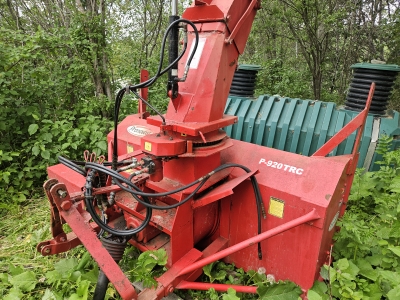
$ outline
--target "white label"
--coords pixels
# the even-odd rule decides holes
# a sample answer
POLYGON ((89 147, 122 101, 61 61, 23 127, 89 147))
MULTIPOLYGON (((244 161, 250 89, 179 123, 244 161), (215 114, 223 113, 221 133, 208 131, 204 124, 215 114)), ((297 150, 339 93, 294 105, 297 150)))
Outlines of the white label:
POLYGON ((274 161, 270 160, 267 161, 266 159, 262 158, 261 158, 259 162, 259 164, 263 164, 268 167, 280 170, 298 175, 302 175, 304 171, 302 168, 298 168, 290 165, 279 162, 274 161))
POLYGON ((132 125, 134 126, 129 126, 127 129, 128 133, 130 133, 130 134, 138 137, 142 137, 153 133, 151 130, 144 126, 136 125, 132 125))
MULTIPOLYGON (((199 38, 199 40, 197 48, 194 56, 192 60, 190 65, 190 69, 197 69, 199 64, 200 59, 203 51, 206 40, 206 38, 199 38)), ((193 51, 195 43, 195 40, 193 40, 187 60, 189 59, 190 55, 193 51)), ((187 61, 186 64, 187 66, 187 61)))

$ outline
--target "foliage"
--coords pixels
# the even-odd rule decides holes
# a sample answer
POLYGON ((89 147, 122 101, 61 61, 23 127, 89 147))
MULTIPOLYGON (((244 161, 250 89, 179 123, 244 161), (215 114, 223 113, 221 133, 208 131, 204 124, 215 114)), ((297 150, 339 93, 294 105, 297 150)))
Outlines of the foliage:
MULTIPOLYGON (((98 267, 87 251, 80 246, 67 253, 63 253, 56 256, 43 257, 36 251, 36 244, 50 238, 49 234, 50 224, 48 220, 48 210, 42 208, 47 206, 46 199, 39 199, 5 219, 0 219, 0 298, 5 300, 22 299, 30 299, 55 300, 64 299, 77 300, 92 299, 94 290, 98 275, 98 267)), ((153 268, 165 265, 167 259, 165 250, 148 251, 136 256, 133 260, 131 255, 134 251, 133 246, 126 250, 123 263, 125 270, 137 280, 141 280, 148 286, 152 286, 156 283, 152 277, 159 273, 153 268)), ((106 299, 115 299, 120 297, 111 285, 106 292, 106 299)))
MULTIPOLYGON (((279 300, 279 299, 298 300, 302 292, 300 288, 292 282, 284 281, 275 282, 274 278, 271 274, 265 275, 265 268, 260 268, 258 271, 250 270, 246 272, 241 268, 236 268, 234 264, 227 264, 217 261, 203 267, 203 275, 200 281, 214 283, 220 283, 234 285, 243 285, 256 287, 257 295, 251 294, 239 293, 232 289, 228 289, 226 293, 218 293, 212 288, 207 291, 194 291, 190 290, 186 292, 193 299, 206 299, 216 300, 221 299, 225 300, 248 299, 279 300)), ((177 293, 187 300, 187 295, 181 292, 177 293)))
POLYGON ((382 299, 398 299, 400 282, 400 248, 399 244, 400 232, 400 150, 388 152, 392 138, 387 137, 381 137, 377 150, 383 157, 380 170, 373 173, 360 170, 356 173, 347 210, 344 216, 338 223, 340 230, 335 238, 334 256, 336 260, 331 267, 324 266, 321 271, 321 276, 325 279, 324 283, 320 282, 315 284, 313 288, 309 293, 309 299, 327 299, 331 296, 335 299, 382 299))
POLYGON ((138 282, 142 282, 144 287, 152 287, 157 286, 157 281, 153 278, 161 275, 166 269, 162 267, 167 263, 167 256, 166 251, 162 248, 152 251, 147 251, 140 254, 137 249, 133 247, 129 247, 125 252, 124 257, 121 263, 122 268, 126 271, 127 275, 131 281, 138 282))

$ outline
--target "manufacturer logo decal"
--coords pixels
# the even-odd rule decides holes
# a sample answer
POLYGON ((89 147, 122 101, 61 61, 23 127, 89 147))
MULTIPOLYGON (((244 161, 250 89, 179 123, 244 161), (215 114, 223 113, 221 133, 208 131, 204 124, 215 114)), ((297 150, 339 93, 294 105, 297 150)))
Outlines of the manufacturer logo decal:
POLYGON ((144 126, 136 125, 132 125, 134 126, 129 126, 127 129, 128 133, 130 133, 130 134, 138 137, 142 137, 153 133, 151 130, 144 126))

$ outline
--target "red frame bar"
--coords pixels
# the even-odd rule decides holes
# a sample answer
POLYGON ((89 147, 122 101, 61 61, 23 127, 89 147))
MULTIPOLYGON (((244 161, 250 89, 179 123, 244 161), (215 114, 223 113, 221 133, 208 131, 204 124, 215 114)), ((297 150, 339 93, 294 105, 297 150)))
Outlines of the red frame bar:
POLYGON ((66 221, 78 238, 81 237, 85 237, 81 242, 96 261, 101 269, 116 289, 123 299, 137 299, 137 294, 134 288, 131 284, 129 280, 122 271, 118 265, 104 247, 91 227, 72 203, 68 193, 64 198, 61 198, 58 193, 59 190, 68 191, 64 183, 57 183, 51 187, 49 195, 54 201, 63 219, 66 221))
POLYGON ((218 260, 245 248, 251 246, 260 242, 266 239, 281 233, 297 226, 313 220, 319 219, 321 217, 317 214, 315 209, 307 214, 267 231, 234 245, 198 261, 180 271, 178 275, 179 276, 190 273, 207 265, 218 260))
POLYGON ((260 6, 259 0, 252 0, 252 1, 247 9, 234 28, 230 35, 226 40, 225 38, 225 42, 231 44, 235 38, 239 30, 250 14, 254 7, 255 8, 256 8, 260 6), (257 3, 257 7, 256 5, 257 3))
POLYGON ((208 289, 213 288, 217 291, 222 292, 226 292, 229 288, 233 288, 236 292, 245 293, 251 293, 256 294, 257 286, 243 286, 239 285, 221 284, 208 283, 196 282, 181 281, 175 288, 178 289, 185 289, 206 290, 210 290, 208 289))
MULTIPOLYGON (((138 106, 138 112, 140 116, 140 118, 145 119, 150 115, 146 110, 147 106, 141 99, 139 99, 138 106)), ((140 72, 140 82, 144 82, 149 79, 149 74, 148 70, 144 69, 143 68, 140 72)), ((148 87, 144 88, 142 88, 139 90, 139 94, 143 99, 147 101, 148 99, 148 87)))
POLYGON ((360 113, 351 121, 338 132, 311 156, 325 156, 329 154, 333 150, 342 142, 353 132, 358 129, 357 137, 354 145, 352 154, 354 157, 358 149, 364 128, 366 119, 367 118, 372 99, 375 89, 375 84, 374 81, 371 85, 365 108, 361 113, 360 113))

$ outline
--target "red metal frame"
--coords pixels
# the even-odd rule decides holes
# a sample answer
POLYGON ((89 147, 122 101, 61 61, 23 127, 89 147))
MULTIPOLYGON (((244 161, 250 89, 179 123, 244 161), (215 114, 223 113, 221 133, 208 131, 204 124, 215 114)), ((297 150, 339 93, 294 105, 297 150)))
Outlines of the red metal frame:
MULTIPOLYGON (((145 119, 149 116, 150 116, 149 112, 146 111, 146 104, 140 99, 139 98, 138 113, 141 118, 145 119)), ((149 78, 149 73, 147 70, 143 69, 140 72, 140 82, 144 82, 148 80, 149 78)), ((144 88, 141 88, 139 92, 140 96, 145 100, 148 100, 148 87, 144 88)))
MULTIPOLYGON (((357 136, 353 148, 352 155, 354 156, 357 154, 362 135, 364 129, 366 118, 367 118, 372 99, 375 89, 375 84, 374 81, 371 85, 369 93, 364 110, 359 113, 352 121, 347 124, 339 131, 328 141, 311 156, 326 156, 332 151, 351 134, 358 129, 357 136)), ((354 163, 357 165, 357 162, 354 163)))

